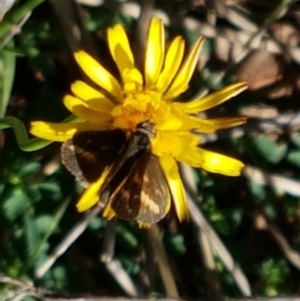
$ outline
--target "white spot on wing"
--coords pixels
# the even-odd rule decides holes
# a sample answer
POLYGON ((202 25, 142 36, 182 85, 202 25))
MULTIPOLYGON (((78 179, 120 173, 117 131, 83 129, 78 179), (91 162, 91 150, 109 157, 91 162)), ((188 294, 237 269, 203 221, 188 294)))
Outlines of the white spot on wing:
POLYGON ((142 191, 141 195, 141 199, 143 206, 147 207, 153 214, 159 214, 160 210, 158 205, 155 203, 153 201, 150 196, 143 191, 142 191))
POLYGON ((73 144, 69 145, 68 144, 68 149, 73 152, 75 151, 75 148, 73 144))

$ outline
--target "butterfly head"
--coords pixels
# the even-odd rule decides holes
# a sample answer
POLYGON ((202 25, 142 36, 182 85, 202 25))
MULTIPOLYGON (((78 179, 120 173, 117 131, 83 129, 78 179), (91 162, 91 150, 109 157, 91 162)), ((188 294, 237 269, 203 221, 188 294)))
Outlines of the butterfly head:
POLYGON ((147 121, 140 122, 136 127, 136 131, 144 134, 147 135, 150 141, 154 138, 156 133, 155 129, 155 125, 154 123, 149 121, 150 120, 145 120, 147 121))

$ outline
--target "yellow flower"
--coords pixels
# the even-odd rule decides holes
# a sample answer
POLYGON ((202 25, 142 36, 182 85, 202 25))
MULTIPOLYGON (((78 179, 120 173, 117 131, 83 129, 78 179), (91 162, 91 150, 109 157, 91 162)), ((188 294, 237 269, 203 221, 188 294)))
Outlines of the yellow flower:
MULTIPOLYGON (((150 25, 144 64, 144 73, 137 69, 127 36, 123 27, 118 24, 108 30, 107 34, 110 52, 118 68, 121 80, 119 81, 98 62, 84 51, 79 51, 74 54, 77 63, 92 81, 102 89, 98 90, 82 81, 78 80, 71 85, 72 95, 66 95, 63 100, 66 107, 78 118, 78 122, 59 124, 37 121, 31 123, 31 133, 38 137, 53 141, 59 141, 63 142, 71 138, 77 131, 121 129, 127 132, 133 132, 138 124, 147 120, 155 124, 156 135, 151 142, 151 150, 153 155, 157 156, 168 183, 178 217, 180 221, 188 219, 188 211, 185 196, 176 161, 184 162, 196 168, 202 168, 211 172, 232 176, 240 175, 243 164, 238 160, 197 147, 201 139, 197 133, 212 133, 217 130, 239 125, 245 123, 245 118, 230 118, 208 119, 199 118, 197 114, 220 104, 241 92, 247 87, 246 83, 239 83, 233 84, 207 96, 187 102, 180 102, 174 101, 178 96, 187 90, 190 79, 194 71, 204 39, 200 38, 195 42, 186 58, 184 56, 185 43, 182 37, 176 37, 165 51, 165 33, 161 20, 153 18, 150 25)), ((79 211, 87 210, 98 202, 98 193, 103 182, 103 175, 99 180, 88 187, 77 205, 79 211)), ((104 211, 104 216, 110 218, 114 216, 114 211, 107 205, 104 211)), ((170 207, 169 203, 165 208, 166 214, 170 207)))

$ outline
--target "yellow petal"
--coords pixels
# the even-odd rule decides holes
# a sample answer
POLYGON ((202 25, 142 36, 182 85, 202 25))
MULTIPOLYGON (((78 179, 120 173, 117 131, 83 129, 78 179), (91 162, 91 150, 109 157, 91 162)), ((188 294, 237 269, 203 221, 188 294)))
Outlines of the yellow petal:
POLYGON ((70 95, 66 95, 63 100, 64 104, 67 108, 70 111, 75 115, 83 119, 89 121, 93 123, 99 123, 103 122, 103 123, 107 124, 111 117, 109 114, 93 110, 92 108, 88 107, 87 103, 77 98, 70 95))
POLYGON ((125 69, 129 69, 134 68, 134 60, 132 52, 130 48, 129 42, 127 36, 123 27, 119 24, 118 24, 113 27, 108 29, 107 33, 108 35, 108 42, 110 51, 113 58, 116 63, 121 75, 123 74, 125 69))
POLYGON ((135 68, 130 68, 132 69, 125 69, 122 75, 123 83, 123 89, 125 93, 125 94, 129 94, 133 93, 134 94, 138 92, 141 92, 143 88, 143 79, 142 75, 139 70, 135 68))
POLYGON ((191 116, 189 116, 183 125, 182 130, 196 130, 202 133, 208 134, 206 133, 212 133, 216 131, 216 128, 213 122, 211 122, 211 120, 202 119, 197 117, 191 116))
POLYGON ((246 123, 247 119, 246 117, 238 117, 234 118, 223 118, 209 119, 209 121, 213 123, 216 129, 216 130, 223 129, 224 129, 241 125, 245 123, 246 123))
POLYGON ((237 95, 246 89, 247 89, 247 83, 243 82, 239 83, 236 83, 223 88, 219 90, 200 99, 180 104, 184 111, 188 113, 197 113, 211 108, 219 105, 231 98, 237 95))
POLYGON ((139 228, 143 229, 147 229, 151 228, 152 224, 146 223, 141 222, 137 221, 138 225, 139 228))
POLYGON ((158 123, 155 130, 160 131, 189 131, 195 129, 203 133, 210 133, 215 132, 216 128, 213 122, 209 119, 204 119, 193 116, 191 116, 183 111, 181 107, 177 103, 173 103, 170 105, 168 104, 170 110, 169 114, 163 119, 166 121, 158 123))
POLYGON ((190 148, 196 146, 200 143, 201 138, 189 132, 181 131, 182 132, 170 131, 161 132, 163 131, 157 131, 155 138, 151 142, 152 152, 159 157, 164 155, 165 153, 172 154, 173 157, 177 158, 180 154, 186 152, 190 148))
POLYGON ((34 121, 36 122, 31 122, 31 124, 30 133, 35 136, 44 139, 48 140, 53 141, 63 142, 69 139, 82 127, 82 123, 69 123, 65 124, 55 123, 50 123, 39 121, 34 121))
POLYGON ((121 102, 122 98, 122 91, 120 86, 117 80, 101 65, 94 59, 84 51, 77 51, 74 55, 77 62, 82 69, 90 78, 92 80, 97 84, 108 92, 112 94, 115 98, 121 102))
POLYGON ((168 155, 163 155, 165 156, 159 157, 161 165, 169 185, 173 199, 176 211, 179 221, 188 220, 189 218, 189 214, 183 186, 178 169, 177 163, 172 156, 168 155))
POLYGON ((76 205, 78 212, 82 212, 87 210, 89 209, 96 204, 99 200, 99 194, 98 196, 99 187, 100 187, 97 182, 92 184, 85 190, 85 191, 81 198, 80 199, 77 205, 76 205))
POLYGON ((199 148, 194 147, 187 150, 186 152, 182 152, 178 158, 179 160, 197 168, 202 168, 208 171, 213 173, 217 173, 229 176, 239 176, 244 165, 243 163, 235 159, 216 153, 199 148))
POLYGON ((96 110, 102 112, 108 112, 108 113, 113 109, 114 105, 106 96, 99 91, 93 88, 82 81, 76 80, 71 86, 71 90, 77 98, 84 100, 91 109, 96 110))
POLYGON ((81 99, 86 100, 97 98, 101 98, 104 97, 104 94, 97 90, 92 87, 84 82, 79 80, 76 80, 71 86, 71 91, 73 92, 75 96, 81 99))
POLYGON ((108 220, 110 220, 115 216, 115 212, 114 211, 110 206, 111 205, 107 204, 104 209, 102 213, 102 216, 108 220))
POLYGON ((159 131, 183 131, 198 130, 199 132, 207 134, 208 133, 212 133, 216 131, 216 128, 213 122, 210 120, 203 119, 192 116, 190 116, 184 113, 182 114, 173 114, 175 113, 171 114, 170 115, 166 121, 158 125, 157 125, 156 129, 159 131))
POLYGON ((103 172, 99 179, 94 183, 90 184, 90 186, 84 192, 76 206, 78 211, 81 212, 85 211, 89 209, 97 203, 98 203, 99 199, 99 192, 111 168, 107 167, 103 172))
POLYGON ((158 131, 156 134, 154 138, 151 142, 152 153, 159 157, 164 155, 166 153, 171 153, 175 156, 177 155, 176 154, 181 152, 182 145, 181 141, 181 137, 174 132, 170 131, 171 132, 163 131, 158 131))
POLYGON ((172 42, 167 52, 163 69, 160 75, 156 84, 156 90, 160 92, 164 92, 166 90, 176 74, 182 62, 183 55, 184 51, 185 42, 181 36, 177 36, 172 42))
POLYGON ((123 82, 123 90, 127 93, 136 92, 141 90, 143 86, 143 77, 140 71, 135 67, 134 63, 134 59, 129 43, 128 39, 123 27, 119 24, 112 28, 108 29, 108 39, 110 51, 116 63, 122 78, 123 82))
POLYGON ((189 82, 194 71, 196 63, 197 63, 199 54, 202 46, 204 42, 204 38, 199 38, 194 45, 183 65, 180 69, 174 80, 169 88, 166 93, 165 97, 168 99, 174 98, 185 91, 188 87, 189 82))
POLYGON ((34 121, 36 122, 31 122, 31 126, 30 133, 35 136, 43 139, 52 141, 63 142, 71 138, 77 131, 100 130, 107 130, 109 126, 103 126, 99 124, 92 124, 87 122, 75 123, 54 123, 39 121, 34 121))
POLYGON ((164 29, 162 21, 159 19, 154 17, 151 22, 148 36, 148 40, 145 59, 145 73, 146 85, 149 86, 153 85, 156 81, 158 77, 162 67, 164 59, 165 48, 164 33, 164 29))

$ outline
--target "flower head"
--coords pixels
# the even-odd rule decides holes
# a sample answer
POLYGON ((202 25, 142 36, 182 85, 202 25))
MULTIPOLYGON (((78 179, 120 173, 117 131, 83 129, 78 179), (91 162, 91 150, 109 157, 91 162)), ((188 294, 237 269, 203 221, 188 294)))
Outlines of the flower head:
MULTIPOLYGON (((197 147, 202 139, 197 133, 212 133, 217 130, 239 125, 245 122, 245 118, 230 118, 208 119, 199 118, 197 114, 220 104, 246 89, 246 83, 239 83, 233 84, 203 98, 185 102, 178 102, 174 100, 187 89, 192 75, 204 40, 200 38, 195 42, 186 58, 184 58, 185 43, 182 37, 176 37, 166 51, 163 23, 159 19, 153 18, 150 25, 144 64, 144 74, 136 67, 134 59, 125 30, 120 24, 108 29, 107 35, 110 52, 118 68, 121 80, 119 81, 91 56, 83 51, 79 51, 74 54, 76 60, 80 67, 101 90, 96 89, 82 81, 78 80, 71 85, 72 95, 66 95, 63 100, 66 107, 79 118, 79 122, 59 124, 38 121, 32 122, 31 133, 35 136, 49 140, 63 142, 71 138, 76 132, 91 130, 106 130, 121 129, 126 132, 134 132, 138 124, 147 120, 155 124, 156 135, 151 141, 151 150, 153 155, 157 157, 167 180, 179 220, 184 220, 188 218, 188 212, 183 187, 178 170, 177 161, 186 163, 196 168, 201 168, 211 172, 232 176, 238 176, 243 166, 241 161, 197 147)), ((100 179, 87 188, 77 205, 79 211, 87 210, 98 202, 98 192, 104 180, 100 179)), ((104 216, 111 218, 114 214, 113 210, 108 206, 104 210, 104 216)), ((166 205, 165 212, 169 210, 170 204, 166 205)))

